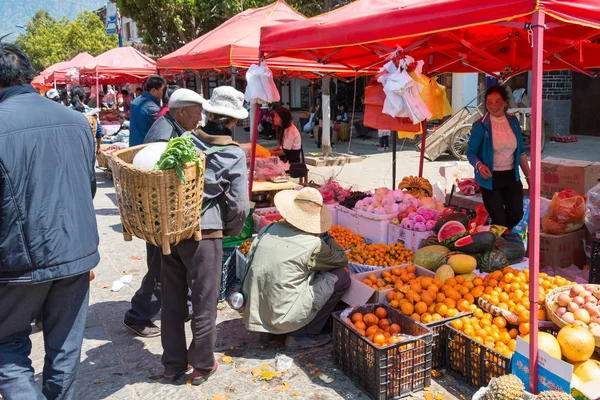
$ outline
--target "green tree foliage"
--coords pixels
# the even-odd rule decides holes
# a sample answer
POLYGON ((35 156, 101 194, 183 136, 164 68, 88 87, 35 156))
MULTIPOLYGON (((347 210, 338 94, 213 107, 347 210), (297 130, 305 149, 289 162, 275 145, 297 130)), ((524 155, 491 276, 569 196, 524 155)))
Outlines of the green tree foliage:
POLYGON ((107 36, 104 25, 100 18, 92 12, 84 11, 78 15, 76 19, 69 21, 66 17, 59 20, 53 19, 47 11, 39 10, 29 22, 26 28, 26 33, 21 35, 16 39, 15 44, 24 50, 37 70, 41 71, 53 64, 71 59, 81 52, 87 52, 94 56, 98 55, 110 49, 118 46, 118 40, 116 35, 107 36))
MULTIPOLYGON (((187 43, 214 29, 230 18, 246 9, 261 7, 271 4, 275 0, 148 0, 144 1, 134 0, 116 0, 120 13, 135 20, 143 34, 143 40, 153 55, 159 57, 175 51, 187 43)), ((324 4, 323 0, 291 0, 287 3, 303 14, 309 17, 316 15, 322 12, 324 4)))

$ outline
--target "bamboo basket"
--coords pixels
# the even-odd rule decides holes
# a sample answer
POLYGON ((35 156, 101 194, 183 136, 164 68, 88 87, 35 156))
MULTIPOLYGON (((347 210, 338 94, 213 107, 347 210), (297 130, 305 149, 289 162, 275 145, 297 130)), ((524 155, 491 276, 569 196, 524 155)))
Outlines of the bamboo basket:
POLYGON ((106 154, 104 152, 100 151, 97 155, 97 159, 98 167, 101 168, 105 169, 109 169, 108 158, 106 154))
MULTIPOLYGON (((557 288, 548 293, 545 301, 547 313, 552 322, 561 328, 569 324, 556 314, 556 311, 559 307, 558 303, 555 300, 557 296, 563 293, 568 293, 574 285, 570 285, 557 288)), ((594 336, 596 348, 600 348, 600 336, 594 336)), ((600 285, 591 285, 589 286, 600 287, 600 285)))
POLYGON ((203 170, 198 169, 194 163, 189 163, 184 166, 185 183, 181 182, 174 169, 168 170, 143 170, 132 165, 133 157, 147 145, 141 145, 116 152, 109 159, 109 165, 112 170, 117 200, 123 231, 124 240, 129 241, 135 236, 162 249, 164 255, 171 254, 171 247, 183 240, 193 238, 197 241, 201 240, 200 220, 204 185, 205 154, 198 150, 203 170))

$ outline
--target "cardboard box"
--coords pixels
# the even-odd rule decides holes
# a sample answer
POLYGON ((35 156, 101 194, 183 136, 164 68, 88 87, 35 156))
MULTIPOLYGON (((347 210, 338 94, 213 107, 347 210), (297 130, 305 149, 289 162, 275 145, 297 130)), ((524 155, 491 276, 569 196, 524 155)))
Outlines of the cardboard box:
POLYGON ((588 190, 600 182, 600 162, 594 162, 577 160, 573 160, 551 157, 547 157, 542 160, 542 174, 541 193, 543 197, 551 198, 557 192, 571 188, 581 195, 586 196, 588 190))
MULTIPOLYGON (((381 276, 384 271, 390 271, 396 267, 388 267, 372 271, 351 275, 351 285, 342 298, 342 301, 349 305, 363 305, 369 303, 387 302, 386 296, 388 292, 392 291, 394 289, 376 290, 362 283, 362 280, 372 273, 379 277, 381 276)), ((433 277, 436 275, 431 271, 426 269, 416 265, 416 275, 419 276, 433 277)), ((404 265, 399 268, 405 267, 404 265)))
POLYGON ((550 266, 556 268, 566 268, 573 264, 582 267, 585 263, 585 256, 583 242, 585 238, 585 228, 574 232, 562 235, 555 235, 540 233, 540 267, 550 266))

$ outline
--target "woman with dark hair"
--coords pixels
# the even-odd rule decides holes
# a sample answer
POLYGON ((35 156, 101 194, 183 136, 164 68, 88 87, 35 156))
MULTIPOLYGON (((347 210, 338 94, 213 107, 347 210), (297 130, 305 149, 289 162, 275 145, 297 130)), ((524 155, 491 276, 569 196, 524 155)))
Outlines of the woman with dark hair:
POLYGON ((96 115, 89 114, 90 108, 84 103, 85 97, 85 90, 80 86, 72 86, 70 94, 71 100, 71 104, 70 108, 84 114, 89 121, 93 136, 95 132, 96 144, 96 151, 99 152, 102 138, 102 130, 99 119, 96 115))
POLYGON ((284 155, 289 163, 301 162, 301 154, 302 148, 301 135, 297 128, 292 122, 292 116, 290 110, 283 107, 274 112, 274 123, 276 127, 276 139, 279 146, 271 151, 271 154, 279 156, 284 155))
POLYGON ((163 93, 162 103, 162 107, 159 112, 157 116, 157 120, 158 119, 164 116, 169 110, 169 105, 168 107, 169 100, 172 94, 178 89, 180 89, 180 86, 176 85, 168 85, 166 89, 163 93))
POLYGON ((475 179, 481 188, 484 205, 490 216, 493 224, 504 226, 510 230, 519 223, 523 216, 523 188, 520 177, 519 170, 520 166, 529 184, 530 171, 527 157, 524 147, 522 133, 518 119, 514 115, 505 113, 508 106, 508 96, 505 88, 498 86, 492 86, 485 93, 485 104, 488 112, 480 119, 473 124, 467 152, 468 159, 475 169, 475 179))

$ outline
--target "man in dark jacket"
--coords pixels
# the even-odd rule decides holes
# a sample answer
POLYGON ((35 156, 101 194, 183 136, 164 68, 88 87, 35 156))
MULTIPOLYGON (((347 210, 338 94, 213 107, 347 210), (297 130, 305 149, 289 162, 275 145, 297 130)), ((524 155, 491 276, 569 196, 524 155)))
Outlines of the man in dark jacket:
POLYGON ((0 367, 0 394, 6 399, 71 399, 74 380, 78 370, 88 305, 89 273, 99 262, 98 235, 93 202, 95 191, 95 151, 89 123, 83 115, 39 95, 29 83, 36 74, 25 54, 13 45, 0 43, 0 367), (34 373, 29 356, 32 344, 29 338, 32 320, 41 314, 44 322, 43 330, 46 355, 41 392, 34 380, 34 373))
MULTIPOLYGON (((160 329, 151 321, 159 312, 161 308, 161 249, 149 243, 146 243, 148 270, 142 281, 141 285, 131 301, 131 307, 125 315, 123 324, 137 335, 143 337, 152 337, 160 335, 160 329)), ((194 129, 202 119, 202 109, 205 99, 197 93, 188 89, 177 89, 170 97, 168 105, 170 109, 165 115, 157 120, 152 126, 144 139, 144 143, 167 141, 172 138, 180 136, 186 132, 194 129)), ((188 313, 192 316, 192 305, 188 298, 188 313)))
POLYGON ((131 103, 130 118, 130 132, 129 143, 130 147, 142 144, 147 133, 156 120, 161 107, 161 101, 166 85, 166 81, 162 76, 154 75, 148 78, 146 82, 146 90, 131 103))

